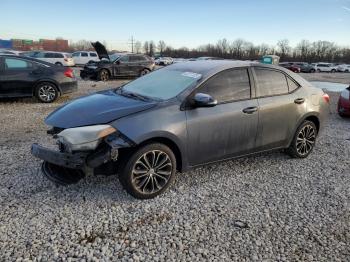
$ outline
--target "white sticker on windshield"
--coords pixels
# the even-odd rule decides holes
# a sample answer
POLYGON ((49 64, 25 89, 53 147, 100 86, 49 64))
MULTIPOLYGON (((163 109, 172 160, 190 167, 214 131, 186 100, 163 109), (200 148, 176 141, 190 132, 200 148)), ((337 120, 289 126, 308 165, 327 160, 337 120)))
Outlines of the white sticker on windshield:
POLYGON ((189 77, 197 79, 201 78, 202 75, 197 73, 191 72, 185 72, 181 74, 184 76, 189 77))

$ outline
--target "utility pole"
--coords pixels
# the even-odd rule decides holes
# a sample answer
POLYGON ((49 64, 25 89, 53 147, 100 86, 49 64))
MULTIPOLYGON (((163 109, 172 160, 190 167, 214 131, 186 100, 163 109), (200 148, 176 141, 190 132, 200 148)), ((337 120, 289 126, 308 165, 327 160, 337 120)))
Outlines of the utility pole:
POLYGON ((134 41, 135 41, 133 36, 131 36, 131 41, 130 39, 131 43, 130 42, 131 46, 131 50, 133 54, 134 51, 134 41))

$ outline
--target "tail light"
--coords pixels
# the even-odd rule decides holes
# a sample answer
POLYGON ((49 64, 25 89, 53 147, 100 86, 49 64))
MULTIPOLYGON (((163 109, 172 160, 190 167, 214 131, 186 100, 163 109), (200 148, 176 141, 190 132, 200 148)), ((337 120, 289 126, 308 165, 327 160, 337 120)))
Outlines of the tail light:
POLYGON ((328 103, 329 103, 330 99, 329 95, 326 93, 324 94, 322 95, 324 96, 322 96, 325 102, 328 103))
POLYGON ((74 72, 71 68, 67 68, 64 73, 65 76, 70 78, 74 78, 74 72))

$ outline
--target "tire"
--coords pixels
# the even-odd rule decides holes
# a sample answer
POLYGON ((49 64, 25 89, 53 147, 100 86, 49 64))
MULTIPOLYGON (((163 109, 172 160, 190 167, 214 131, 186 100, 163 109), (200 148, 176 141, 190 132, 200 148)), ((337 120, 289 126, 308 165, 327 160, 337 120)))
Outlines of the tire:
POLYGON ((336 73, 336 71, 337 70, 333 69, 332 68, 331 73, 336 73))
POLYGON ((41 102, 46 103, 50 103, 56 100, 59 96, 59 92, 57 88, 53 83, 47 82, 42 82, 37 85, 35 89, 35 97, 41 102))
POLYGON ((148 69, 144 69, 140 71, 139 75, 140 77, 145 75, 149 73, 150 71, 148 69))
POLYGON ((311 73, 315 73, 315 69, 311 69, 310 72, 311 73))
POLYGON ((59 62, 56 62, 55 65, 59 66, 63 66, 63 64, 59 62))
POLYGON ((108 81, 110 78, 110 74, 108 70, 107 69, 104 69, 100 70, 98 75, 98 79, 102 81, 108 81))
POLYGON ((349 70, 347 69, 346 68, 345 73, 349 73, 349 70))
POLYGON ((170 148, 163 144, 159 143, 153 143, 140 147, 122 160, 119 175, 119 179, 125 190, 134 197, 140 199, 151 199, 164 192, 173 182, 175 178, 176 166, 176 159, 174 154, 170 148), (161 167, 156 168, 157 165, 161 167))
POLYGON ((290 145, 288 149, 287 148, 287 152, 291 157, 296 158, 306 158, 312 151, 315 145, 317 136, 317 130, 316 126, 313 122, 306 120, 298 127, 298 128, 290 145))
POLYGON ((317 72, 320 73, 322 71, 319 69, 317 69, 317 72))

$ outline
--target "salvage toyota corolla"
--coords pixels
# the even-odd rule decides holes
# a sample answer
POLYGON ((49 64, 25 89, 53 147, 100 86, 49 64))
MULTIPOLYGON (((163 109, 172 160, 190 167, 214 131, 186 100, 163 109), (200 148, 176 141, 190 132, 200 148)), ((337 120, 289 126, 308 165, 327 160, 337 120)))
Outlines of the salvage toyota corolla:
POLYGON ((80 98, 62 106, 48 116, 45 122, 52 127, 48 132, 57 140, 58 150, 49 149, 37 144, 32 144, 32 154, 43 160, 42 171, 49 178, 58 184, 68 184, 78 182, 86 173, 105 174, 119 174, 119 179, 126 191, 135 197, 143 199, 157 196, 169 187, 174 179, 176 170, 185 171, 196 166, 273 149, 285 149, 293 157, 306 158, 314 148, 317 136, 328 113, 329 107, 329 96, 321 90, 314 87, 302 78, 288 70, 276 66, 245 62, 216 60, 218 61, 198 61, 175 64, 151 73, 115 89, 100 92, 80 98))

